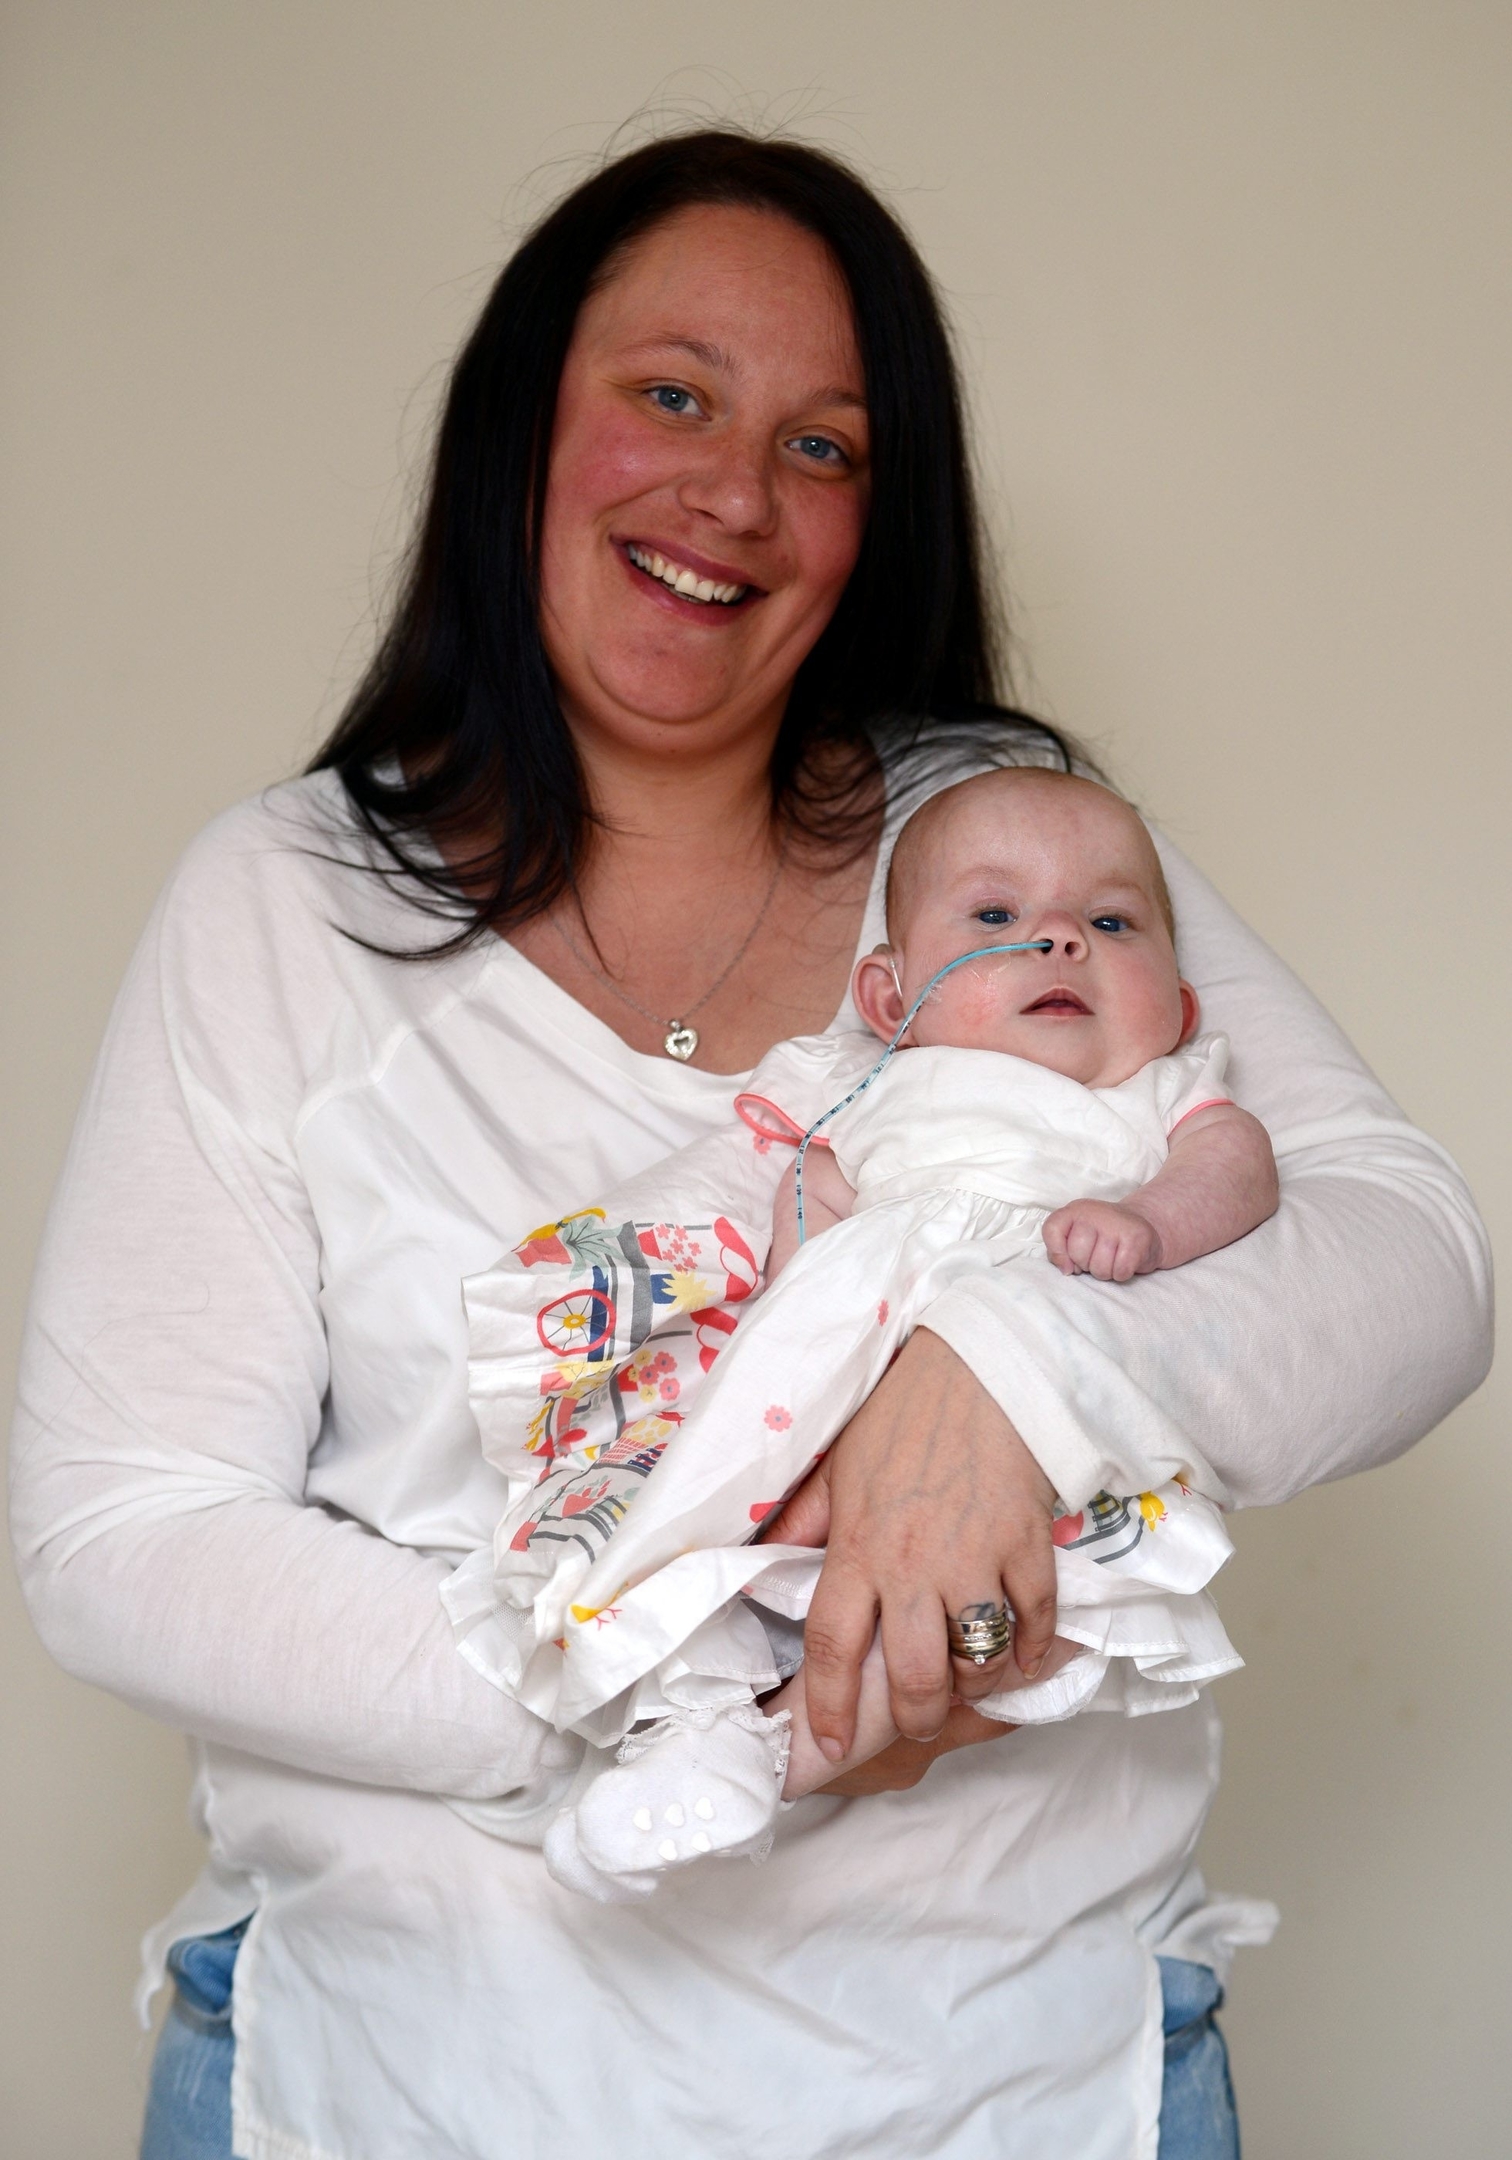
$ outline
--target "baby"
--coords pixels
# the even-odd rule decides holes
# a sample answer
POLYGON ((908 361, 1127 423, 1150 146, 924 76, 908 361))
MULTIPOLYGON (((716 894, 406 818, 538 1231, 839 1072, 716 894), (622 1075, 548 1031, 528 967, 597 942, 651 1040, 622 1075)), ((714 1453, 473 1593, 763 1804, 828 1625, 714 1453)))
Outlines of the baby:
MULTIPOLYGON (((1199 1002, 1176 968, 1173 907, 1146 826, 1123 800, 1097 783, 1057 772, 1017 769, 983 774, 933 796, 905 825, 894 850, 887 886, 888 941, 856 965, 852 1000, 872 1032, 888 1043, 935 972, 975 947, 1048 940, 1051 949, 953 970, 931 992, 903 1038, 904 1045, 983 1049, 1020 1057, 1093 1089, 1112 1089, 1195 1036, 1199 1002)), ((1257 1120, 1225 1098, 1185 1112, 1163 1168, 1125 1201, 1079 1200, 1055 1210, 1042 1227, 1047 1255, 1061 1271, 1123 1282, 1140 1273, 1178 1266, 1230 1243, 1268 1218, 1277 1205, 1276 1169, 1268 1137, 1257 1120)), ((829 1150, 809 1156, 804 1183, 808 1235, 850 1216, 857 1192, 829 1150)), ((772 1282, 798 1249, 796 1178, 790 1169, 779 1194, 767 1279, 772 1282)))
MULTIPOLYGON (((504 1641, 493 1674, 560 1728, 623 1744, 612 1769, 596 1753, 546 1835, 545 1856, 556 1879, 602 1900, 647 1894, 662 1873, 710 1852, 760 1851, 780 1807, 875 1754, 895 1737, 879 1649, 865 1663, 853 1751, 839 1766, 820 1753, 804 1717, 799 1626, 823 1555, 748 1541, 863 1402, 919 1315, 962 1274, 1046 1253, 1060 1269, 1118 1281, 1206 1254, 1251 1230, 1276 1207, 1275 1163, 1263 1128, 1224 1095, 1222 1039, 1194 1044, 1198 1002, 1176 967, 1170 906, 1149 834, 1128 805, 1096 783, 1037 770, 980 775, 932 798, 903 828, 889 872, 888 943, 857 963, 853 1000, 874 1036, 899 1047, 884 1064, 854 1036, 779 1044, 737 1106, 758 1137, 737 1156, 728 1132, 694 1144, 608 1202, 539 1231, 466 1292, 473 1333, 473 1401, 487 1449, 517 1493, 496 1537, 489 1580, 463 1569, 447 1602, 475 1657, 485 1616, 504 1641), (782 1170, 772 1142, 798 1139, 818 1121, 810 1148, 798 1162, 782 1170), (769 1243, 766 1293, 749 1306, 757 1252, 769 1243), (540 1303, 541 1284, 576 1283, 540 1303), (673 1345, 697 1344, 696 1370, 673 1345)), ((1135 1714, 1191 1701, 1199 1683, 1238 1664, 1204 1588, 1229 1551, 1216 1511, 1180 1486, 1124 1502, 1106 1495, 1056 1525, 1059 1620, 1056 1646, 1031 1683, 1012 1666, 981 1709, 1017 1723, 1061 1718, 1092 1704, 1135 1714)))

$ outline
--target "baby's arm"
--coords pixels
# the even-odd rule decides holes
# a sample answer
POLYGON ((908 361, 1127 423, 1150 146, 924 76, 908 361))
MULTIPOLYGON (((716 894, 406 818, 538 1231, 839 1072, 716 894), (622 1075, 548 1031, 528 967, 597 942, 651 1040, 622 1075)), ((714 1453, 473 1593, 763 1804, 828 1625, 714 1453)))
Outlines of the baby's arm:
MULTIPOLYGON (((805 1231, 810 1239, 850 1215, 856 1195, 827 1147, 813 1146, 805 1154, 803 1181, 805 1231)), ((799 1248, 795 1164, 785 1172, 775 1201, 773 1240, 766 1268, 766 1280, 769 1286, 799 1248)))
POLYGON ((1088 1273, 1100 1279, 1124 1282, 1138 1274, 1177 1267, 1237 1240, 1269 1218, 1277 1209, 1279 1193, 1275 1160, 1267 1132, 1257 1119, 1230 1102, 1203 1106, 1182 1120, 1171 1134, 1167 1161, 1157 1175, 1123 1202, 1077 1201, 1054 1212, 1042 1232, 1049 1257, 1063 1274, 1088 1273))

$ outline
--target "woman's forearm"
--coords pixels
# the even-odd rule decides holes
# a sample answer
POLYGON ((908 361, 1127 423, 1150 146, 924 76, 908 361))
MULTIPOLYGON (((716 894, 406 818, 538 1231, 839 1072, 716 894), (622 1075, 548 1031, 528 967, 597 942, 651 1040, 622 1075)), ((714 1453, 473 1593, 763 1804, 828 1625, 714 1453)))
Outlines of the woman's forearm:
POLYGON ((189 1512, 132 1517, 130 1498, 118 1495, 115 1519, 76 1549, 72 1535, 35 1538, 28 1505, 18 1557, 28 1606, 46 1647, 66 1670, 185 1732, 306 1770, 360 1782, 474 1798, 491 1797, 534 1781, 555 1741, 548 1728, 476 1674, 458 1654, 437 1593, 448 1566, 332 1518, 322 1510, 245 1493, 189 1512))
POLYGON ((1059 1276, 1045 1261, 1023 1261, 953 1289, 928 1315, 928 1325, 962 1355, 1013 1421, 1069 1505, 1080 1505, 1100 1488, 1136 1492, 1179 1474, 1227 1505, 1274 1504, 1316 1484, 1387 1462, 1432 1429, 1482 1378, 1490 1359, 1488 1279, 1472 1216, 1460 1214, 1437 1184, 1414 1193, 1411 1178, 1392 1180, 1377 1172, 1291 1175, 1277 1216, 1241 1242, 1188 1267, 1119 1285, 1059 1276))

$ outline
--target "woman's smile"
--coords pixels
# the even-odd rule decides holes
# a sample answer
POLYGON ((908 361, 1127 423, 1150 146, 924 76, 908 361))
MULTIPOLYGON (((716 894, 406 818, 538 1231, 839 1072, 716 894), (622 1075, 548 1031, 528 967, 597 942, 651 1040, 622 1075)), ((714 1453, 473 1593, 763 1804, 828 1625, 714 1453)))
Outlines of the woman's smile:
POLYGON ((716 564, 688 548, 669 545, 665 551, 646 542, 626 541, 619 543, 633 569, 678 599, 701 609, 713 608, 726 613, 751 599, 763 597, 760 588, 728 566, 716 564))

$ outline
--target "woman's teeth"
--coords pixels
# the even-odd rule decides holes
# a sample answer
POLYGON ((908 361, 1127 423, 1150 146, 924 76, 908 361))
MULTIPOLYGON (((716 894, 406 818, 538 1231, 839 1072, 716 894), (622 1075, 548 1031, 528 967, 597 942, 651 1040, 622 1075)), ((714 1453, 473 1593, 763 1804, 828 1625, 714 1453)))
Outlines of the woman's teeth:
POLYGON ((743 584, 720 583, 699 577, 689 569, 666 559, 659 553, 628 544, 626 551, 633 564, 644 572, 656 578, 683 597, 707 604, 733 605, 745 597, 750 588, 743 584))

